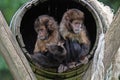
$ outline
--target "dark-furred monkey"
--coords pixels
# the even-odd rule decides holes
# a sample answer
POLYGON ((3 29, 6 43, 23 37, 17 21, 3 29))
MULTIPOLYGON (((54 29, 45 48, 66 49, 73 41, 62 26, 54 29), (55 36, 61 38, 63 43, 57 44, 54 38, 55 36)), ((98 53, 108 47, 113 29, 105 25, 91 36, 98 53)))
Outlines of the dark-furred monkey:
POLYGON ((84 25, 84 13, 81 11, 77 9, 69 9, 69 10, 65 12, 63 16, 60 24, 60 28, 59 30, 62 37, 65 41, 65 45, 64 45, 67 51, 67 54, 66 59, 64 63, 67 65, 71 64, 75 64, 78 63, 76 64, 82 63, 84 64, 88 62, 87 54, 89 53, 90 43, 90 41, 87 35, 86 27, 84 25))
POLYGON ((64 47, 62 41, 61 43, 60 38, 58 30, 58 26, 55 20, 51 17, 47 15, 42 15, 38 17, 35 21, 34 26, 35 30, 37 33, 37 38, 34 50, 34 54, 32 56, 32 60, 38 64, 39 66, 46 67, 55 67, 57 68, 64 59, 66 54, 66 51, 64 47))

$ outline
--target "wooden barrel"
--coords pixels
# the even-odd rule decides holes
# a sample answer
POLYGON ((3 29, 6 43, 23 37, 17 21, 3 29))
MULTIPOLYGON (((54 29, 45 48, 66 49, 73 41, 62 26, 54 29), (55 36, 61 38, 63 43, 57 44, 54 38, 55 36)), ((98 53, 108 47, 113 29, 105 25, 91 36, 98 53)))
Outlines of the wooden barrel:
POLYGON ((84 74, 88 67, 91 62, 93 56, 98 43, 99 37, 99 35, 103 30, 105 33, 106 29, 106 24, 104 21, 104 17, 98 12, 100 12, 98 8, 90 1, 84 0, 34 0, 26 3, 22 6, 20 8, 16 13, 13 18, 10 25, 12 31, 18 42, 20 47, 24 54, 27 58, 34 72, 39 80, 48 80, 52 79, 59 80, 81 80, 81 76, 84 74), (33 24, 36 18, 41 15, 46 14, 51 16, 55 18, 56 21, 58 21, 58 25, 59 24, 64 13, 66 11, 71 8, 75 8, 80 10, 84 12, 85 16, 85 25, 87 29, 90 39, 91 43, 91 47, 90 49, 89 56, 90 60, 88 64, 79 66, 72 70, 62 73, 58 73, 39 68, 32 63, 32 62, 29 55, 34 53, 33 52, 33 51, 36 39, 37 34, 36 33, 34 30, 34 28, 33 24))

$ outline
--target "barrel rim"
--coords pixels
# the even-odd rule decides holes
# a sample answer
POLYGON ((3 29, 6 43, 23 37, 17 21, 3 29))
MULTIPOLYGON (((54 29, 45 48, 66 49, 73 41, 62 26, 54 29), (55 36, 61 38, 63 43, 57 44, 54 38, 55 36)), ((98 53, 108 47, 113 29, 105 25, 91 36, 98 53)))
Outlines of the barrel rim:
MULTIPOLYGON (((13 17, 11 22, 10 27, 15 36, 18 36, 15 38, 19 38, 17 40, 24 54, 25 53, 30 53, 25 49, 25 45, 23 41, 22 36, 20 33, 20 26, 22 19, 22 18, 27 11, 27 10, 32 9, 30 8, 34 5, 36 5, 41 1, 43 0, 34 0, 26 3, 22 6, 21 6, 13 17), (18 11, 22 10, 21 11, 21 12, 18 11)), ((96 39, 93 47, 91 51, 90 52, 90 58, 91 56, 92 55, 93 55, 97 46, 98 40, 99 40, 99 36, 102 31, 103 25, 101 19, 101 17, 97 14, 99 14, 90 3, 89 1, 81 0, 74 0, 72 1, 76 1, 84 6, 91 12, 94 19, 95 19, 96 27, 97 31, 96 29, 97 33, 96 31, 96 39)), ((42 2, 46 1, 48 0, 45 0, 42 2)))

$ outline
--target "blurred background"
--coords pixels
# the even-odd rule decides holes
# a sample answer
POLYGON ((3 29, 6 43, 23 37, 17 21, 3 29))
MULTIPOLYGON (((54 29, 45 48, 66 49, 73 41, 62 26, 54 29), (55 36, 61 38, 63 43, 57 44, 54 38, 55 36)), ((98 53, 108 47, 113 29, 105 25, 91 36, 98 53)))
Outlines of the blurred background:
MULTIPOLYGON (((12 18, 12 17, 18 9, 18 8, 24 4, 28 1, 30 0, 0 0, 0 9, 2 12, 8 24, 9 25, 12 18)), ((0 80, 13 80, 13 78, 5 61, 2 55, 0 53, 0 80)), ((114 13, 115 14, 117 10, 120 6, 120 0, 98 0, 100 1, 107 5, 108 5, 113 9, 114 13)))

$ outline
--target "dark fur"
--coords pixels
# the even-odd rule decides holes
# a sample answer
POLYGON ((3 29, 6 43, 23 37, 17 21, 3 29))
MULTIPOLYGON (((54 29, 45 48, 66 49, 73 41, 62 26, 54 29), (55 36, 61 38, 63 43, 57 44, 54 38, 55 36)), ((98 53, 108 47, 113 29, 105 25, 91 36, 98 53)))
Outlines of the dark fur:
POLYGON ((71 9, 67 11, 66 11, 63 16, 62 20, 60 24, 60 30, 59 30, 61 35, 65 41, 65 45, 67 52, 67 56, 65 62, 66 64, 70 62, 78 62, 83 59, 84 59, 84 57, 88 54, 90 46, 90 42, 87 35, 86 30, 86 29, 83 22, 84 22, 84 13, 81 11, 77 9, 71 9), (71 22, 74 20, 79 20, 82 24, 82 31, 78 34, 73 33, 71 25, 71 22))
POLYGON ((34 27, 37 33, 37 30, 36 29, 42 26, 45 26, 43 27, 47 28, 48 34, 49 34, 48 39, 44 40, 37 39, 34 50, 34 53, 43 52, 47 51, 46 46, 48 44, 57 44, 59 40, 58 26, 55 20, 51 17, 46 15, 41 15, 43 16, 39 16, 36 20, 34 26, 34 27))
POLYGON ((58 26, 54 19, 52 17, 45 15, 41 15, 43 16, 39 16, 36 20, 34 26, 37 33, 37 28, 41 28, 39 27, 44 26, 46 28, 49 35, 47 39, 43 40, 37 39, 35 46, 34 53, 34 55, 32 55, 32 60, 40 66, 45 67, 58 67, 62 62, 64 59, 66 55, 66 51, 64 47, 60 45, 57 44, 60 42, 60 39, 58 31, 58 26))

